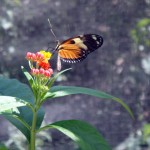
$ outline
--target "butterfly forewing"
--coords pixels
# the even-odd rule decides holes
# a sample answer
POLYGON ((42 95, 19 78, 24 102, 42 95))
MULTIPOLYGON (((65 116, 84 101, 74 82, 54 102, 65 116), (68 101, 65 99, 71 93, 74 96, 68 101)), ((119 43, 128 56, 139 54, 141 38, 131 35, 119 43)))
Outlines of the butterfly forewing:
POLYGON ((94 34, 85 34, 87 35, 82 35, 72 38, 69 39, 61 43, 56 49, 57 52, 58 50, 58 54, 61 59, 66 62, 74 63, 79 62, 85 59, 89 53, 93 52, 94 51, 100 47, 103 43, 103 38, 101 36, 94 34))

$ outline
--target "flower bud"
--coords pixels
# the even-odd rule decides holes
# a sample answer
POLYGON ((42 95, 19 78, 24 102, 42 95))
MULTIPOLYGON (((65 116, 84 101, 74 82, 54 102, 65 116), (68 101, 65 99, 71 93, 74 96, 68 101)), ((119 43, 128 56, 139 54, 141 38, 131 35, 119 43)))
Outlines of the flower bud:
POLYGON ((32 53, 31 52, 27 52, 26 57, 27 60, 30 60, 32 55, 32 53))
POLYGON ((51 75, 49 71, 47 70, 45 70, 44 74, 46 77, 50 77, 51 75))
POLYGON ((32 68, 31 70, 31 74, 34 75, 38 75, 39 73, 39 69, 32 68))
POLYGON ((53 73, 53 70, 54 69, 50 68, 48 70, 52 76, 53 73))
POLYGON ((44 55, 39 52, 37 52, 36 55, 37 60, 43 60, 44 59, 44 55))
POLYGON ((34 61, 36 61, 36 56, 33 52, 31 55, 31 59, 34 61))
POLYGON ((40 68, 39 71, 40 74, 44 74, 45 70, 42 68, 40 68))

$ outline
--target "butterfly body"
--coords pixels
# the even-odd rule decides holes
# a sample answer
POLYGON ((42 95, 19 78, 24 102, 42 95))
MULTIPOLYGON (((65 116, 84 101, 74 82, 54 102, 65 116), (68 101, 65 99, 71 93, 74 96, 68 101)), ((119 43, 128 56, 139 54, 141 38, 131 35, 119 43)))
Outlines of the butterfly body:
POLYGON ((99 48, 103 43, 103 39, 100 35, 92 34, 84 34, 86 35, 81 35, 71 38, 68 39, 59 44, 58 45, 55 50, 56 51, 58 52, 58 57, 62 60, 69 63, 75 63, 79 62, 83 60, 87 57, 87 55, 99 48))

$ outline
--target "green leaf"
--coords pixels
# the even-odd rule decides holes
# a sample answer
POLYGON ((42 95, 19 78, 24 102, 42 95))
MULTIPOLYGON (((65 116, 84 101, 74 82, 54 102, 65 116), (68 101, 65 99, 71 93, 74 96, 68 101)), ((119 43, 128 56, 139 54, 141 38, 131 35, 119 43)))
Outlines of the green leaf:
POLYGON ((0 150, 9 150, 7 148, 4 144, 0 143, 0 150))
MULTIPOLYGON (((8 79, 0 77, 0 95, 7 96, 18 97, 16 98, 22 99, 27 102, 33 104, 34 102, 34 97, 31 90, 27 85, 22 83, 15 79, 8 79)), ((32 120, 33 114, 30 108, 25 106, 25 107, 18 107, 19 113, 15 114, 13 110, 11 113, 11 115, 5 114, 2 115, 8 120, 15 126, 25 135, 29 142, 30 138, 30 133, 27 127, 20 122, 18 118, 22 118, 30 127, 32 123, 32 120)), ((38 112, 37 119, 37 130, 40 127, 44 117, 45 111, 44 113, 44 109, 41 108, 38 112)))
POLYGON ((145 18, 141 19, 137 24, 138 29, 139 28, 147 26, 149 23, 150 25, 150 19, 148 18, 145 18))
MULTIPOLYGON (((25 69, 22 65, 21 68, 24 74, 28 81, 34 95, 34 97, 36 97, 36 93, 37 94, 35 89, 31 87, 35 86, 34 85, 34 79, 33 78, 26 69, 25 69)), ((29 62, 30 62, 30 61, 29 60, 29 62)))
POLYGON ((40 129, 40 130, 45 129, 54 128, 60 131, 69 137, 77 143, 82 150, 111 150, 110 146, 108 144, 105 140, 98 132, 94 127, 90 125, 85 122, 77 120, 65 120, 63 121, 59 121, 52 124, 46 126, 40 129))
POLYGON ((54 83, 57 78, 62 74, 67 71, 72 69, 73 68, 70 68, 66 69, 58 73, 53 77, 51 79, 48 85, 46 85, 50 88, 54 83))
POLYGON ((133 29, 133 31, 132 29, 130 33, 131 35, 131 36, 136 43, 140 42, 139 41, 138 34, 137 35, 137 30, 133 29))
POLYGON ((18 98, 9 96, 0 96, 0 114, 7 111, 11 109, 16 109, 17 107, 26 106, 27 104, 28 103, 18 98))
POLYGON ((26 70, 22 65, 21 68, 28 81, 30 85, 31 87, 33 83, 33 78, 32 77, 26 70))
POLYGON ((18 116, 20 115, 15 114, 17 115, 14 115, 10 114, 12 115, 6 114, 2 115, 8 120, 17 128, 21 131, 28 141, 30 141, 30 132, 28 126, 27 128, 28 124, 24 123, 26 122, 20 117, 18 116), (26 126, 24 125, 26 124, 26 126))
POLYGON ((150 138, 150 124, 146 123, 145 125, 144 123, 143 130, 143 134, 145 141, 149 136, 150 138))
POLYGON ((104 92, 88 88, 79 87, 69 86, 54 86, 50 89, 50 93, 53 93, 54 94, 53 98, 61 97, 73 94, 85 94, 100 98, 109 99, 111 99, 121 104, 128 112, 132 118, 134 118, 133 114, 129 107, 120 99, 104 92))
POLYGON ((49 98, 53 98, 53 97, 55 94, 48 92, 47 92, 42 99, 43 101, 41 102, 43 102, 49 98))

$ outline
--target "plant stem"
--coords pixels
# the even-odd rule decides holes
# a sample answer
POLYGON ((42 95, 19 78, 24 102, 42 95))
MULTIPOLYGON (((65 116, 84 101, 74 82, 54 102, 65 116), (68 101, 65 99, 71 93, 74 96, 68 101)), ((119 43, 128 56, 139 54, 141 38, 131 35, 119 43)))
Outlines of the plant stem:
POLYGON ((30 142, 30 150, 35 150, 35 146, 36 132, 36 128, 37 116, 37 112, 36 107, 33 112, 33 116, 32 125, 30 132, 31 136, 30 139, 31 137, 30 142))

